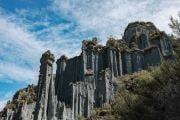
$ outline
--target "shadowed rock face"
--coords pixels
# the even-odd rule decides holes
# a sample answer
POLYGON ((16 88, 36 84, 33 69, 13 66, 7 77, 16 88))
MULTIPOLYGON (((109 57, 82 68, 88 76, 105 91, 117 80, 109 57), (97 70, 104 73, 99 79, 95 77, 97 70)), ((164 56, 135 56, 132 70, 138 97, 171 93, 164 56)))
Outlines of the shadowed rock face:
POLYGON ((4 112, 0 114, 3 120, 27 120, 25 119, 32 120, 67 120, 65 119, 74 120, 79 116, 83 116, 87 117, 91 116, 92 110, 96 107, 103 106, 114 102, 114 92, 116 89, 116 78, 125 74, 129 74, 135 72, 145 69, 151 66, 157 65, 163 60, 170 59, 174 59, 172 46, 169 37, 163 32, 157 29, 152 23, 148 22, 137 22, 133 23, 130 23, 126 29, 122 40, 111 38, 108 39, 106 46, 98 45, 96 37, 91 40, 84 40, 82 43, 82 53, 78 56, 69 59, 64 55, 59 58, 56 62, 57 66, 56 73, 54 76, 53 71, 53 64, 55 60, 54 55, 49 51, 45 52, 42 56, 40 62, 41 62, 39 80, 38 84, 36 97, 36 101, 29 105, 23 104, 22 107, 26 111, 15 112, 20 110, 16 109, 18 108, 12 109, 7 108, 6 110, 11 112, 4 112), (19 118, 15 119, 12 117, 8 117, 14 115, 22 116, 19 118), (29 113, 27 118, 23 115, 29 113))

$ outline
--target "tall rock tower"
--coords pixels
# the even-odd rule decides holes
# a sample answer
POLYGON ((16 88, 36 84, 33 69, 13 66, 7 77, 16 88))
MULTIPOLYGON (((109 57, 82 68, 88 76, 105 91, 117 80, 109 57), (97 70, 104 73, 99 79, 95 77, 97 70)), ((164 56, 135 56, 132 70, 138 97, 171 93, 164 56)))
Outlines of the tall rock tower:
POLYGON ((51 88, 50 87, 52 83, 51 81, 53 81, 53 63, 55 59, 54 55, 48 50, 48 52, 47 50, 44 54, 43 53, 41 58, 40 60, 41 64, 40 69, 39 81, 38 82, 37 101, 35 111, 35 115, 34 119, 37 120, 47 120, 47 117, 46 117, 48 113, 47 114, 48 110, 47 111, 48 107, 48 101, 49 96, 50 92, 49 94, 51 88))

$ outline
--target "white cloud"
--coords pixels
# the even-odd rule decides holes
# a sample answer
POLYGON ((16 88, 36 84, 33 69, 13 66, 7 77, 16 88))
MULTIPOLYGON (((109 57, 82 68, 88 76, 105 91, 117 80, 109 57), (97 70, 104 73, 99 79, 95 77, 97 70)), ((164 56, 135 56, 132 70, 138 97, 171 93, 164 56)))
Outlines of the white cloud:
POLYGON ((13 99, 12 98, 14 94, 14 92, 12 91, 7 92, 5 95, 4 94, 1 98, 0 103, 0 111, 4 109, 2 108, 4 108, 6 104, 9 99, 13 99))
MULTIPOLYGON (((14 94, 14 92, 12 91, 10 91, 5 94, 6 95, 1 96, 0 103, 0 111, 4 109, 2 108, 4 108, 6 104, 9 99, 13 99, 12 98, 14 94)), ((1 93, 1 95, 2 95, 2 94, 1 93)))
POLYGON ((50 26, 46 29, 43 30, 39 32, 33 32, 29 31, 29 27, 34 27, 30 25, 29 26, 26 22, 24 23, 20 18, 16 17, 19 15, 15 15, 13 14, 7 15, 3 12, 2 12, 0 8, 0 44, 0 80, 6 82, 11 82, 11 80, 25 82, 29 83, 33 83, 37 82, 39 72, 39 60, 41 56, 42 53, 49 49, 50 50, 54 53, 57 58, 61 56, 62 54, 66 54, 69 56, 73 56, 78 53, 79 53, 80 49, 79 47, 80 43, 74 42, 76 41, 69 40, 68 35, 66 36, 61 37, 60 34, 62 30, 70 28, 68 24, 62 24, 55 26, 50 26), (10 80, 7 79, 12 79, 10 80))
POLYGON ((172 32, 168 25, 168 24, 170 21, 170 16, 176 16, 180 10, 179 5, 180 7, 180 1, 178 0, 171 1, 167 0, 162 0, 164 1, 161 1, 158 7, 159 8, 158 11, 151 16, 151 21, 155 23, 157 26, 158 27, 162 30, 168 32, 166 33, 170 33, 172 32))
POLYGON ((17 91, 9 91, 3 96, 3 100, 11 99, 15 93, 17 91))
POLYGON ((4 101, 0 101, 0 111, 3 110, 3 109, 5 106, 7 102, 6 100, 2 100, 4 101))
POLYGON ((1 41, 0 48, 0 56, 1 60, 0 69, 0 76, 4 78, 9 77, 12 79, 19 81, 25 81, 32 82, 32 81, 32 77, 34 79, 35 74, 33 73, 36 71, 38 71, 36 66, 39 62, 39 59, 40 55, 44 50, 43 46, 39 43, 35 36, 29 32, 24 28, 21 26, 20 26, 14 22, 10 21, 12 20, 10 19, 5 16, 1 15, 0 18, 0 43, 1 41), (29 67, 24 67, 27 66, 29 67), (31 81, 27 81, 30 80, 31 80, 31 81))
POLYGON ((38 76, 38 72, 35 70, 34 72, 32 69, 26 68, 19 66, 16 65, 11 63, 6 62, 2 62, 1 64, 0 62, 0 80, 3 80, 4 77, 6 83, 6 78, 8 83, 9 82, 11 81, 8 81, 8 79, 18 81, 25 82, 31 84, 29 83, 33 83, 37 82, 38 76))
POLYGON ((178 0, 168 1, 170 0, 100 0, 102 1, 96 0, 83 0, 85 1, 79 0, 54 0, 54 9, 55 9, 61 14, 63 14, 70 19, 74 19, 79 25, 79 29, 82 30, 91 30, 95 31, 100 35, 97 37, 105 38, 110 35, 114 35, 119 36, 123 33, 125 28, 129 22, 145 20, 146 21, 151 21, 155 23, 159 28, 168 32, 170 32, 170 30, 168 26, 169 20, 169 16, 172 15, 177 14, 180 5, 180 1, 178 0))

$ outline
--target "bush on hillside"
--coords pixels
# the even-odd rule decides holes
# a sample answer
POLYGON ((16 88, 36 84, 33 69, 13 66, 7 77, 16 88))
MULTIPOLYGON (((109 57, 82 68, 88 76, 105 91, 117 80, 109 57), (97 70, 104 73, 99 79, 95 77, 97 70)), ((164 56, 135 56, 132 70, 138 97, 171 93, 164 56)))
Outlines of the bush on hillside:
POLYGON ((180 100, 179 102, 180 96, 180 62, 176 61, 177 62, 168 61, 164 62, 158 67, 157 67, 153 69, 155 70, 138 73, 132 74, 134 75, 125 76, 125 78, 121 78, 119 85, 119 89, 116 95, 116 101, 113 106, 113 112, 119 119, 124 120, 175 120, 180 118, 180 100))

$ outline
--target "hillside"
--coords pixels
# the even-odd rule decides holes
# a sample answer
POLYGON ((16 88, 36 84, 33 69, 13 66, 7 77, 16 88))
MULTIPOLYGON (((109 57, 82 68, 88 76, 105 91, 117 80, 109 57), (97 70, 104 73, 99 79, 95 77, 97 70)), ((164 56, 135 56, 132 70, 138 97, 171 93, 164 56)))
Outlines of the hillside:
POLYGON ((8 101, 4 109, 0 113, 0 120, 7 118, 8 120, 10 119, 15 120, 19 120, 23 118, 21 117, 25 117, 27 119, 31 119, 32 116, 31 115, 33 111, 33 109, 32 109, 35 105, 37 89, 37 86, 33 85, 28 85, 27 88, 22 89, 18 91, 17 91, 13 97, 12 101, 8 101), (26 112, 28 111, 29 113, 26 112), (22 114, 19 114, 20 113, 22 114))
MULTIPOLYGON (((158 67, 152 68, 148 70, 143 71, 128 75, 118 78, 116 96, 115 103, 110 106, 104 106, 100 108, 95 109, 95 112, 91 119, 96 120, 117 120, 115 119, 124 120, 145 120, 143 119, 150 120, 179 120, 180 116, 180 100, 179 102, 180 96, 180 65, 179 61, 173 63, 170 61, 168 61, 163 63, 158 67)), ((5 109, 10 108, 14 109, 12 103, 14 103, 17 98, 14 97, 12 102, 11 103, 7 103, 7 104, 5 109)), ((20 91, 22 97, 23 90, 20 91)), ((79 117, 79 119, 84 119, 86 118, 79 117)), ((20 99, 17 101, 20 102, 20 99)), ((23 89, 26 90, 27 92, 27 89, 23 89)))
POLYGON ((173 61, 164 61, 160 66, 151 68, 147 70, 139 72, 132 74, 126 75, 122 77, 118 78, 116 95, 116 99, 115 103, 111 105, 112 106, 107 109, 108 108, 102 108, 97 110, 98 112, 91 118, 94 120, 118 120, 116 119, 123 120, 179 120, 180 118, 180 82, 180 63, 179 56, 180 46, 179 41, 174 41, 175 50, 177 58, 177 61, 171 62, 173 61))
POLYGON ((134 120, 155 119, 159 120, 163 117, 168 118, 173 118, 169 111, 172 106, 170 101, 177 102, 169 94, 178 97, 176 94, 176 89, 178 92, 178 86, 177 81, 179 80, 178 75, 179 75, 178 66, 179 62, 175 59, 173 47, 171 38, 165 33, 156 28, 154 24, 150 22, 134 22, 129 24, 125 30, 123 38, 117 38, 109 37, 105 46, 99 44, 97 38, 93 38, 90 40, 83 40, 82 43, 81 54, 77 56, 70 58, 63 55, 58 59, 56 61, 54 54, 49 50, 43 53, 40 60, 40 65, 39 78, 37 87, 33 86, 30 86, 16 93, 12 101, 8 103, 4 110, 0 114, 0 119, 3 120, 73 120, 84 118, 95 119, 111 119, 134 120), (57 65, 56 74, 53 73, 54 65, 55 60, 57 65), (173 83, 174 87, 171 91, 172 87, 170 83, 173 83))

